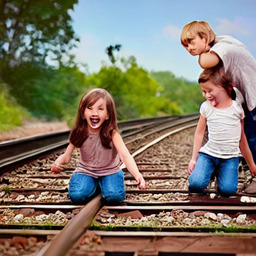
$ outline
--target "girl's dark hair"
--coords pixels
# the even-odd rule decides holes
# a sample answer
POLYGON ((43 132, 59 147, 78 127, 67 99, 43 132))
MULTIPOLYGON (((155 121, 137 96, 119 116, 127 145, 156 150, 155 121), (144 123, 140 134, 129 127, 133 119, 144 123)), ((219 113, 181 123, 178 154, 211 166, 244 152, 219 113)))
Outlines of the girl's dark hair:
POLYGON ((222 63, 220 63, 220 64, 212 68, 205 69, 200 75, 198 81, 199 85, 200 83, 204 83, 208 81, 211 81, 214 85, 221 86, 226 90, 229 96, 233 98, 232 95, 232 87, 233 89, 231 77, 226 73, 225 74, 224 68, 222 63))
POLYGON ((116 110, 114 101, 112 97, 105 89, 99 88, 94 88, 85 93, 82 97, 79 104, 77 116, 75 124, 71 131, 70 135, 69 140, 74 146, 80 148, 85 140, 89 137, 88 130, 88 125, 86 120, 84 117, 84 112, 86 108, 93 105, 97 101, 102 98, 102 99, 106 100, 107 113, 109 118, 103 122, 100 132, 100 136, 101 140, 103 146, 107 148, 111 148, 110 142, 112 141, 112 137, 113 131, 119 132, 117 124, 116 110))

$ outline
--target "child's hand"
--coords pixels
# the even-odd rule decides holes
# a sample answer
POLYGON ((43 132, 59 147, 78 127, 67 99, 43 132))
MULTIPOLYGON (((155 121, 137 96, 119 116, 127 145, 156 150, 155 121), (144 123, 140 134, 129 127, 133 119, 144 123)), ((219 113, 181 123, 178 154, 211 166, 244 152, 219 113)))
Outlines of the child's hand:
POLYGON ((140 174, 136 179, 136 180, 138 183, 137 187, 142 190, 146 189, 146 184, 144 179, 142 175, 140 174))
POLYGON ((51 166, 51 171, 54 173, 60 173, 62 169, 59 164, 55 163, 54 162, 51 166))
POLYGON ((191 160, 189 164, 187 170, 189 175, 190 174, 191 174, 196 164, 196 161, 195 160, 191 160))
POLYGON ((256 168, 255 168, 251 170, 251 172, 253 177, 256 176, 256 168))

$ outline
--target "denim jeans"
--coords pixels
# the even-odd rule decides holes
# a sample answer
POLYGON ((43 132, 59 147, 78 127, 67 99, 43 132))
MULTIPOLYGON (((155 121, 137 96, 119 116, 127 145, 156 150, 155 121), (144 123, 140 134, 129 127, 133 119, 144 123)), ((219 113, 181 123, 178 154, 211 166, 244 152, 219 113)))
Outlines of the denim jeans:
POLYGON ((250 112, 246 112, 246 116, 244 120, 244 130, 246 135, 250 150, 251 150, 255 164, 256 162, 256 108, 250 112))
POLYGON ((216 170, 218 187, 220 194, 224 196, 229 196, 235 194, 237 189, 238 181, 238 172, 239 158, 237 157, 226 159, 217 158, 203 153, 199 153, 197 161, 194 169, 189 177, 189 190, 192 192, 202 192, 208 185, 210 181, 211 176, 214 170, 216 170))
POLYGON ((85 174, 78 173, 74 173, 71 177, 69 184, 69 196, 71 200, 74 204, 84 204, 88 202, 95 195, 96 191, 100 190, 103 198, 107 204, 115 205, 119 203, 125 199, 124 175, 122 169, 117 173, 113 174, 96 178, 94 178, 85 174))

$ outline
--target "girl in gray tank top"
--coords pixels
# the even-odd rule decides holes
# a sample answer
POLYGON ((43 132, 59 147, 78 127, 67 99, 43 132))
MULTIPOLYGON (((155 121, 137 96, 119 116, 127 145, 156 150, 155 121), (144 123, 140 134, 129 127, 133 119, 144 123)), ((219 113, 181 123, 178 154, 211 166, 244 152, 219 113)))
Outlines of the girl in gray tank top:
POLYGON ((120 169, 122 162, 137 181, 139 189, 146 189, 145 181, 142 175, 139 171, 134 159, 128 150, 118 130, 115 106, 113 99, 109 93, 104 89, 98 88, 94 88, 84 94, 80 102, 75 125, 71 131, 69 139, 69 144, 65 152, 56 159, 51 168, 52 172, 58 173, 62 170, 61 165, 69 163, 72 154, 75 148, 80 148, 80 160, 74 173, 72 174, 69 185, 69 196, 74 204, 86 204, 99 190, 103 198, 107 204, 117 204, 125 199, 124 172, 120 169))

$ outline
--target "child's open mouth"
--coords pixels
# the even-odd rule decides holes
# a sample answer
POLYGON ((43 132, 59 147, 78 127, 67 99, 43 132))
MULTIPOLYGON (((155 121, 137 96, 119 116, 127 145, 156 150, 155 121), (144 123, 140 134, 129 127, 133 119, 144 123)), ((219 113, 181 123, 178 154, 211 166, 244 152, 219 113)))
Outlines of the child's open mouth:
POLYGON ((96 126, 100 121, 100 119, 98 118, 90 118, 90 120, 93 126, 96 126))
POLYGON ((213 105, 211 106, 216 106, 217 104, 216 100, 214 99, 216 98, 208 98, 208 101, 213 105))

